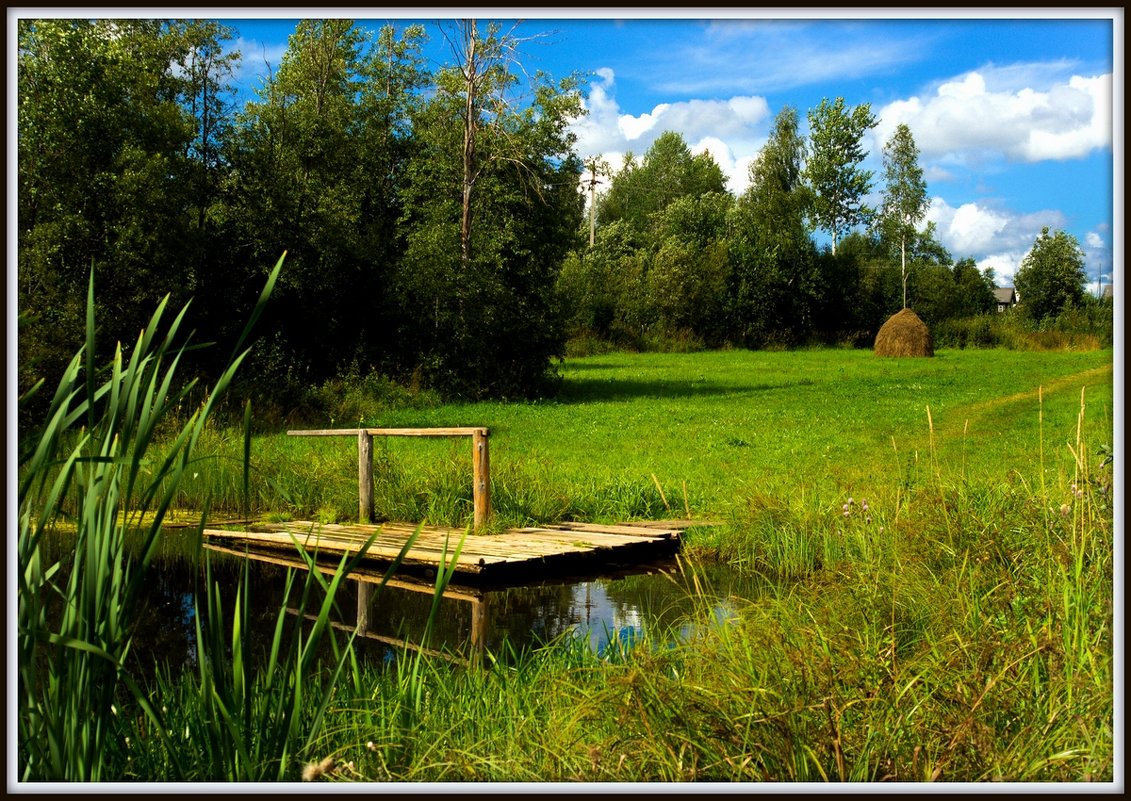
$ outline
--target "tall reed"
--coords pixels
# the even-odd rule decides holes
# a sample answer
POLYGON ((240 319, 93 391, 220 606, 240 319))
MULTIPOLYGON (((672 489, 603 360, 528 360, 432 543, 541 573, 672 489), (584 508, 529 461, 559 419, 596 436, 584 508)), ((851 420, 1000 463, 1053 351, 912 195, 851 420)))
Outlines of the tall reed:
MULTIPOLYGON (((188 304, 166 325, 167 297, 160 303, 127 358, 120 343, 108 366, 95 368, 94 271, 88 284, 86 342, 68 365, 51 400, 44 424, 22 439, 19 458, 17 559, 19 684, 17 693, 18 773, 21 780, 108 780, 107 766, 117 764, 117 745, 109 735, 126 690, 163 738, 165 730, 136 680, 123 667, 130 646, 132 614, 147 567, 157 549, 161 527, 206 421, 249 351, 240 351, 273 288, 286 254, 276 264, 227 366, 199 409, 192 413, 168 443, 155 448, 157 428, 192 390, 194 380, 178 386, 176 372, 192 337, 180 338, 188 304), (53 559, 41 550, 44 535, 54 527, 66 502, 74 506, 74 552, 53 559), (125 544, 127 527, 142 528, 143 540, 137 559, 130 561, 125 544)), ((24 396, 23 401, 42 388, 42 381, 24 396)))

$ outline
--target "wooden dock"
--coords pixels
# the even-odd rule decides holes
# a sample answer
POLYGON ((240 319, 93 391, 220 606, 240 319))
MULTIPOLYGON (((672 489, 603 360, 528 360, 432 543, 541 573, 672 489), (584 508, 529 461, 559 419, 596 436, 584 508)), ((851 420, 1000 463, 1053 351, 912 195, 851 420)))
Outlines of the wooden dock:
MULTIPOLYGON (((591 569, 645 562, 677 553, 680 537, 684 530, 699 524, 685 519, 606 524, 568 522, 509 530, 501 534, 473 533, 457 528, 423 526, 401 562, 402 569, 427 575, 439 568, 442 560, 459 574, 482 580, 500 580, 518 577, 526 578, 582 567, 591 569), (462 549, 455 555, 462 539, 462 549)), ((253 524, 244 530, 204 529, 204 534, 212 543, 222 543, 230 550, 241 547, 296 553, 295 539, 308 551, 336 557, 356 554, 370 537, 376 535, 366 554, 365 561, 392 564, 418 527, 407 524, 320 524, 306 520, 283 523, 253 524)))

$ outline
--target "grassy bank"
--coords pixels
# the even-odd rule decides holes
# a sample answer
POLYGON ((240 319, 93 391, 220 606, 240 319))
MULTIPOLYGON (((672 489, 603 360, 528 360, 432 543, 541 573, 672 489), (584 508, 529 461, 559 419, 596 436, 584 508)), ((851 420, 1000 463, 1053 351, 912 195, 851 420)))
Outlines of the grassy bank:
MULTIPOLYGON (((485 425, 491 428, 495 508, 505 524, 566 518, 604 520, 687 514, 726 523, 687 542, 690 560, 716 559, 769 578, 774 589, 746 602, 737 617, 719 626, 704 599, 694 639, 674 645, 666 632, 652 632, 635 648, 598 656, 568 644, 479 671, 408 655, 389 667, 346 660, 339 674, 302 673, 302 696, 283 695, 291 712, 288 735, 256 765, 251 744, 275 735, 265 706, 251 708, 237 759, 216 733, 217 706, 202 689, 203 673, 149 686, 168 739, 152 737, 153 715, 123 715, 110 722, 107 775, 130 779, 280 777, 338 781, 683 781, 1110 781, 1114 773, 1113 610, 1114 491, 1112 465, 1100 451, 1113 442, 1112 354, 942 351, 932 360, 879 360, 864 352, 838 351, 610 355, 566 362, 562 395, 553 402, 356 409, 358 420, 333 425, 485 425)), ((252 442, 250 482, 254 513, 349 520, 356 512, 356 458, 352 441, 297 439, 271 433, 252 442)), ((466 442, 392 441, 377 445, 379 513, 398 519, 465 522, 471 517, 470 452, 466 442)), ((177 490, 177 506, 191 508, 212 501, 213 515, 240 510, 243 443, 239 433, 206 427, 177 490)), ((693 566, 685 590, 699 598, 693 566)))
MULTIPOLYGON (((1086 436, 1099 445, 1112 442, 1112 352, 1052 353, 953 350, 928 360, 883 360, 861 350, 819 350, 794 352, 719 352, 688 354, 613 354, 565 362, 561 395, 546 402, 431 405, 425 408, 390 408, 353 399, 334 418, 305 421, 308 426, 490 426, 494 509, 505 524, 573 518, 602 521, 674 514, 717 519, 743 519, 766 502, 836 510, 847 497, 914 491, 922 485, 932 445, 938 465, 970 482, 997 482, 1016 472, 1032 480, 1043 438, 1050 451, 1073 438, 1081 390, 1086 386, 1086 436)), ((345 520, 356 517, 356 449, 351 439, 293 438, 277 433, 255 437, 251 449, 253 512, 345 520)), ((471 517, 470 454, 466 440, 377 440, 375 444, 376 506, 382 518, 461 524, 471 517)), ((242 440, 238 431, 212 430, 197 448, 194 472, 182 482, 177 505, 187 508, 240 509, 242 440)), ((1043 481, 1063 480, 1063 466, 1049 460, 1043 481)))
MULTIPOLYGON (((565 645, 480 671, 407 656, 388 669, 366 664, 338 683, 310 681, 317 693, 332 692, 322 729, 310 732, 288 776, 328 781, 852 781, 1053 782, 1112 781, 1114 765, 1111 475, 1079 463, 1071 500, 1053 508, 1062 493, 1016 484, 972 488, 946 470, 931 473, 937 483, 890 517, 857 499, 828 531, 786 533, 778 547, 788 554, 787 540, 808 538, 817 561, 741 607, 736 617, 718 625, 693 566, 682 579, 687 592, 704 600, 695 616, 697 636, 673 645, 671 632, 652 631, 636 647, 598 657, 578 645, 565 645)), ((186 733, 200 726, 191 680, 161 695, 177 708, 186 733)), ((146 744, 133 750, 136 763, 151 764, 153 748, 146 744)))

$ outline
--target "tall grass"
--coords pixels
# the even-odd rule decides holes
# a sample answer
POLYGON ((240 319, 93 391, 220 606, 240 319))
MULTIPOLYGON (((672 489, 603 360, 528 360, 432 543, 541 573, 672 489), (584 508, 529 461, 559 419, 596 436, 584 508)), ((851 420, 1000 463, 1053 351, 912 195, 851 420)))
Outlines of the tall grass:
POLYGON ((156 715, 122 665, 130 644, 130 611, 156 546, 162 520, 171 503, 214 398, 221 394, 243 357, 239 355, 217 383, 204 407, 192 415, 162 452, 151 452, 157 424, 188 391, 174 388, 175 372, 186 346, 175 344, 187 307, 161 332, 166 302, 161 303, 126 360, 120 345, 108 369, 96 371, 94 361, 94 273, 88 288, 87 343, 69 365, 51 401, 45 425, 24 442, 20 458, 18 562, 19 690, 18 697, 19 767, 21 778, 96 781, 110 778, 103 773, 115 746, 108 738, 122 685, 131 690, 145 715, 156 722, 156 715), (74 552, 72 558, 49 563, 42 558, 40 544, 69 495, 75 510, 74 552), (145 532, 139 560, 132 563, 126 558, 125 544, 128 508, 141 511, 136 522, 145 532))
POLYGON ((1028 469, 1010 468, 996 477, 971 470, 964 441, 972 427, 924 405, 918 408, 922 452, 916 460, 890 444, 876 458, 892 467, 863 493, 836 492, 821 484, 797 493, 748 492, 727 526, 695 549, 773 579, 760 596, 736 603, 738 614, 718 622, 693 563, 686 568, 687 591, 703 599, 688 628, 684 620, 598 655, 576 640, 489 663, 486 670, 472 671, 421 657, 386 669, 361 665, 359 680, 336 686, 318 746, 339 768, 317 778, 341 781, 448 781, 1111 782, 1115 772, 1112 464, 1089 439, 1088 402, 1085 391, 1075 393, 1072 428, 1064 429, 1054 393, 1038 390, 1026 401, 1028 469))
POLYGON ((1114 343, 1114 316, 1112 302, 1089 298, 1080 306, 1068 307, 1055 316, 1039 320, 1030 319, 1020 307, 1003 313, 993 312, 971 317, 943 321, 933 328, 932 335, 936 347, 971 348, 988 348, 1001 347, 1022 351, 1088 351, 1112 347, 1114 343))
MULTIPOLYGON (((161 528, 210 413, 247 354, 238 352, 267 300, 283 264, 280 257, 227 367, 200 406, 165 440, 157 442, 158 429, 192 391, 195 381, 178 385, 176 372, 190 340, 179 341, 187 306, 166 325, 166 300, 161 302, 127 357, 120 343, 108 366, 96 370, 94 274, 88 284, 86 343, 70 362, 51 400, 44 424, 24 436, 20 445, 17 519, 18 671, 17 716, 19 777, 23 780, 110 780, 109 766, 120 764, 120 745, 111 735, 125 699, 132 701, 161 738, 166 736, 158 714, 124 664, 130 647, 132 617, 146 571, 158 547, 161 528), (73 508, 73 552, 49 554, 45 540, 65 507, 73 508), (142 530, 137 556, 131 559, 126 543, 128 529, 142 530)), ((21 401, 42 389, 38 384, 21 401)))
MULTIPOLYGON (((360 688, 352 635, 342 644, 331 628, 338 588, 369 547, 341 561, 328 580, 296 539, 295 546, 307 565, 300 587, 288 570, 283 604, 277 611, 268 654, 250 654, 250 605, 247 563, 230 609, 225 609, 222 582, 213 579, 209 552, 202 549, 198 528, 194 557, 204 560, 205 579, 194 604, 196 676, 173 679, 168 666, 158 665, 156 675, 135 676, 127 668, 133 622, 141 611, 141 585, 161 544, 162 526, 187 474, 201 465, 192 455, 206 432, 208 418, 249 351, 238 352, 268 299, 284 261, 279 258, 228 366, 200 406, 176 429, 168 420, 193 393, 194 381, 178 386, 175 371, 189 345, 178 341, 187 306, 165 327, 165 301, 158 306, 127 360, 120 345, 109 366, 97 372, 94 363, 95 310, 93 273, 88 288, 87 343, 72 361, 52 399, 47 421, 21 443, 18 521, 18 768, 20 781, 93 781, 151 779, 254 781, 298 779, 301 759, 318 733, 333 691, 352 668, 353 688, 360 688), (64 508, 73 509, 73 538, 67 544, 57 525, 64 508)), ((249 483, 250 406, 245 413, 241 490, 246 508, 249 483)), ((451 570, 437 577, 437 600, 451 570)), ((401 552, 402 558, 416 537, 410 537, 401 552)), ((199 527, 207 518, 207 498, 199 527)))

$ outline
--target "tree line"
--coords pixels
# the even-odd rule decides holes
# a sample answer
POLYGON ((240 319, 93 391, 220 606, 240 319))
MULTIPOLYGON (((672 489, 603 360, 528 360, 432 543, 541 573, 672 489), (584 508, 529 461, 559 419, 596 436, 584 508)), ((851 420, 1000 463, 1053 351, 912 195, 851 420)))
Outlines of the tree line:
POLYGON ((302 20, 254 99, 237 109, 231 84, 240 59, 231 28, 215 20, 20 20, 18 24, 18 373, 21 392, 59 375, 84 337, 87 280, 94 271, 101 355, 130 346, 160 297, 192 302, 192 319, 203 338, 219 344, 196 354, 197 371, 217 370, 253 305, 264 277, 285 250, 287 260, 247 374, 263 391, 282 395, 346 374, 379 374, 465 398, 532 396, 550 390, 568 338, 590 336, 634 346, 683 336, 708 345, 753 347, 821 341, 866 343, 886 316, 908 302, 929 322, 992 309, 993 278, 965 258, 955 262, 920 223, 928 202, 911 133, 902 126, 886 149, 882 208, 865 205, 874 177, 861 167, 863 134, 876 123, 868 107, 827 101, 809 113, 810 137, 802 139, 795 109, 784 108, 740 198, 727 192, 721 168, 706 154, 692 155, 679 134, 664 133, 639 160, 630 153, 596 203, 593 245, 571 122, 583 114, 578 77, 525 76, 519 32, 463 19, 438 27, 449 54, 447 65, 429 69, 422 25, 369 31, 346 20, 302 20), (812 233, 828 230, 833 246, 818 249, 812 233))
MULTIPOLYGON (((418 379, 445 392, 471 397, 525 395, 543 388, 563 339, 553 297, 557 267, 575 242, 584 211, 576 180, 581 168, 567 124, 582 112, 575 82, 538 74, 520 85, 516 70, 517 33, 465 22, 442 29, 460 60, 434 71, 427 68, 423 26, 369 32, 346 20, 302 20, 255 99, 236 109, 230 87, 239 56, 230 49, 235 31, 216 21, 136 20, 23 20, 19 21, 19 235, 20 381, 23 388, 60 371, 83 337, 86 282, 93 268, 100 317, 98 347, 109 352, 119 340, 127 349, 159 298, 171 293, 174 304, 193 298, 192 318, 201 332, 223 344, 237 336, 267 272, 285 250, 285 266, 263 326, 252 371, 272 385, 309 385, 352 369, 418 379)), ((228 354, 219 346, 197 357, 203 371, 228 354)))
MULTIPOLYGON (((801 134, 797 109, 786 106, 777 114, 768 141, 750 167, 748 188, 738 197, 726 191, 724 174, 708 153, 693 154, 679 133, 664 132, 639 160, 630 152, 592 209, 596 216, 591 247, 574 249, 567 257, 559 282, 571 336, 612 342, 620 346, 765 347, 847 343, 868 348, 884 320, 908 305, 931 327, 996 311, 993 269, 979 270, 971 257, 954 258, 937 239, 934 224, 921 225, 930 203, 912 131, 901 123, 883 147, 881 177, 864 168, 864 136, 877 122, 867 103, 851 108, 839 97, 808 112, 808 137, 801 134), (831 242, 820 248, 813 237, 821 229, 831 242), (876 208, 867 202, 878 195, 876 208)), ((1072 235, 1045 230, 1015 276, 1028 316, 1037 321, 1086 304, 1083 251, 1072 235)), ((602 165, 594 159, 590 180, 598 177, 602 165)))

